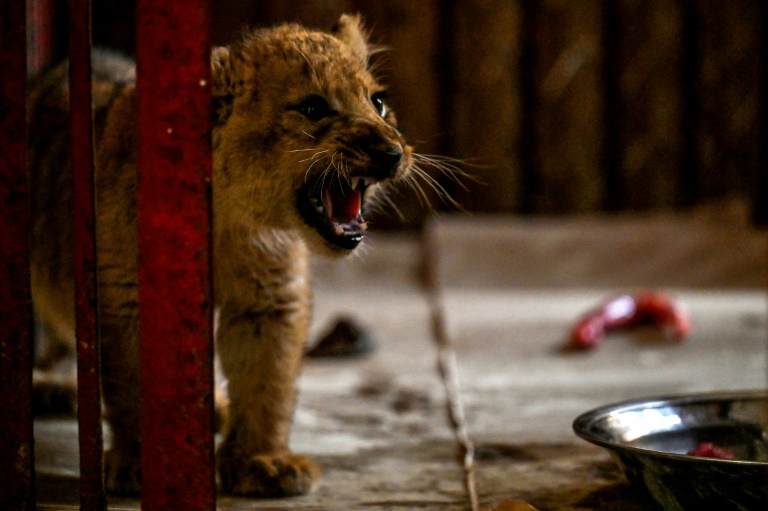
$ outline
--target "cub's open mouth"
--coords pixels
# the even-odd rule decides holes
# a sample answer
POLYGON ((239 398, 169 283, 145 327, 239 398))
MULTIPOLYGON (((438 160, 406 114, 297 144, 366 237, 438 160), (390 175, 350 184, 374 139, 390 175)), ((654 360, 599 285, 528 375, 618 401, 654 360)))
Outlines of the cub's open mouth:
POLYGON ((305 222, 316 230, 331 246, 345 250, 353 250, 363 239, 367 226, 362 213, 362 205, 366 189, 375 181, 371 178, 356 176, 348 178, 339 176, 331 177, 325 175, 310 183, 299 192, 298 201, 298 209, 305 222))

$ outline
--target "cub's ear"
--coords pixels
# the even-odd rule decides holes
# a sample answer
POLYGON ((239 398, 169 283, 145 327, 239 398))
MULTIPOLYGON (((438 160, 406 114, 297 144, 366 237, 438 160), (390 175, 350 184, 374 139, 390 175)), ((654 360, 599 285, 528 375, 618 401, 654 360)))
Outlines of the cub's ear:
POLYGON ((343 14, 333 29, 333 34, 344 42, 352 49, 353 53, 363 64, 367 65, 369 56, 372 53, 368 43, 368 32, 363 28, 362 18, 360 14, 351 15, 343 14))
POLYGON ((237 89, 239 85, 234 67, 234 59, 231 54, 230 49, 226 47, 217 47, 212 50, 211 59, 212 91, 212 109, 214 125, 219 126, 225 124, 233 109, 234 98, 238 93, 237 89))

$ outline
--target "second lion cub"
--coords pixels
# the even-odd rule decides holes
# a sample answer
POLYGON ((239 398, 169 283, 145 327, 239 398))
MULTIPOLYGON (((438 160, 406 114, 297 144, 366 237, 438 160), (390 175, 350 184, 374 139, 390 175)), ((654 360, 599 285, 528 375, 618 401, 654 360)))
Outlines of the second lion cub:
MULTIPOLYGON (((216 458, 222 490, 235 495, 277 496, 307 493, 317 482, 320 470, 309 457, 291 453, 287 444, 295 397, 295 386, 310 319, 311 300, 308 267, 309 252, 340 255, 352 253, 364 238, 367 226, 364 213, 369 198, 384 181, 410 181, 415 156, 398 129, 383 88, 368 69, 369 47, 358 16, 342 16, 333 33, 310 31, 294 24, 252 32, 234 45, 214 49, 211 60, 214 104, 213 167, 215 303, 220 315, 215 347, 229 386, 228 428, 216 458)), ((94 98, 97 150, 97 247, 99 259, 103 386, 106 418, 114 438, 106 459, 107 486, 111 492, 130 495, 140 492, 137 308, 136 153, 136 98, 133 63, 112 55, 102 55, 94 60, 94 98)), ((33 194, 32 286, 36 311, 52 338, 73 343, 74 312, 69 214, 73 197, 68 177, 66 65, 36 80, 27 100, 30 131, 29 169, 33 194)))

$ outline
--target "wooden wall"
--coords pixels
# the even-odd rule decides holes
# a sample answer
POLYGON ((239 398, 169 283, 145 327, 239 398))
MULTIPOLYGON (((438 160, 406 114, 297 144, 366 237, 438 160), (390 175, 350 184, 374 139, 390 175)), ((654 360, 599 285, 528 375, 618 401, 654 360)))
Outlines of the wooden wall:
MULTIPOLYGON (((390 47, 380 64, 381 73, 393 88, 392 100, 403 128, 421 152, 465 159, 475 180, 464 180, 465 188, 439 178, 468 211, 538 214, 567 214, 579 212, 685 208, 709 200, 736 197, 752 199, 757 217, 768 220, 768 189, 764 154, 766 78, 762 68, 768 36, 767 6, 760 0, 517 0, 410 1, 314 0, 300 2, 237 0, 214 0, 213 41, 222 45, 246 27, 293 21, 320 28, 330 28, 341 12, 362 12, 375 42, 390 47)), ((125 0, 94 1, 95 42, 129 50, 132 46, 132 7, 125 0)), ((427 214, 412 193, 397 198, 409 226, 418 225, 427 214)), ((450 209, 434 197, 436 209, 450 209)))

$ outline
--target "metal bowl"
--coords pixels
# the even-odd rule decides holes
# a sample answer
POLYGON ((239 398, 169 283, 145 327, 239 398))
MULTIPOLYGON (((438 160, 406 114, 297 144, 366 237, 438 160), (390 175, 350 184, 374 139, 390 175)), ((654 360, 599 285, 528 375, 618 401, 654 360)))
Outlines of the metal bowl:
POLYGON ((666 511, 715 509, 719 511, 736 510, 768 510, 768 391, 748 391, 691 395, 629 401, 602 407, 578 416, 573 425, 575 433, 583 439, 607 449, 618 464, 633 487, 666 511), (703 442, 709 442, 732 451, 735 459, 718 459, 687 455, 703 442))

